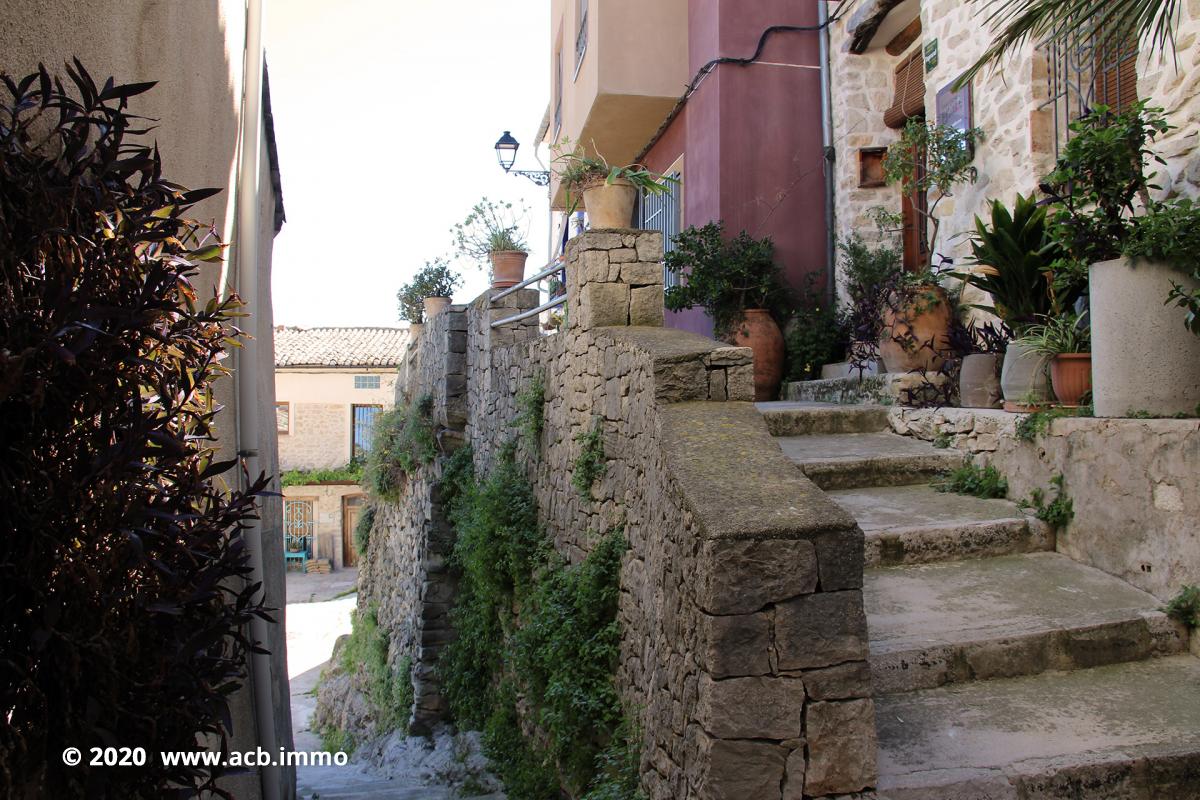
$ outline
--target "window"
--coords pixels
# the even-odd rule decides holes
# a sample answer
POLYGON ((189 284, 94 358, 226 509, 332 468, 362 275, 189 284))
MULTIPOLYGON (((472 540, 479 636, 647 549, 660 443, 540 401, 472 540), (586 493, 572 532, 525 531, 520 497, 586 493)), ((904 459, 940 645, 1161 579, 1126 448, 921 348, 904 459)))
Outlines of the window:
POLYGON ((575 75, 577 75, 587 49, 588 37, 588 0, 577 0, 576 11, 578 21, 575 48, 575 75))
POLYGON ((284 498, 284 527, 285 555, 288 560, 296 559, 302 561, 313 558, 314 508, 313 499, 284 498))
POLYGON ((1055 156, 1070 135, 1069 124, 1087 113, 1095 105, 1103 104, 1116 111, 1124 111, 1138 100, 1136 66, 1138 51, 1137 42, 1121 45, 1098 36, 1081 34, 1062 40, 1052 40, 1040 49, 1040 55, 1046 59, 1048 98, 1041 107, 1052 114, 1055 156))
MULTIPOLYGON (((640 228, 647 230, 657 230, 663 234, 664 254, 675 249, 674 237, 681 231, 681 173, 675 172, 667 177, 674 179, 668 193, 654 195, 643 193, 640 199, 640 228)), ((679 276, 673 271, 667 270, 664 266, 664 287, 669 288, 679 285, 679 276)))
POLYGON ((381 378, 377 375, 354 375, 354 389, 379 389, 381 385, 381 378))
POLYGON ((290 402, 275 402, 275 412, 277 429, 277 433, 282 434, 286 434, 290 432, 290 402))
POLYGON ((352 405, 352 458, 360 459, 370 452, 374 423, 382 409, 381 405, 352 405))
POLYGON ((563 87, 563 76, 561 42, 555 53, 555 64, 554 87, 555 96, 554 103, 554 135, 556 140, 561 130, 562 123, 563 87))

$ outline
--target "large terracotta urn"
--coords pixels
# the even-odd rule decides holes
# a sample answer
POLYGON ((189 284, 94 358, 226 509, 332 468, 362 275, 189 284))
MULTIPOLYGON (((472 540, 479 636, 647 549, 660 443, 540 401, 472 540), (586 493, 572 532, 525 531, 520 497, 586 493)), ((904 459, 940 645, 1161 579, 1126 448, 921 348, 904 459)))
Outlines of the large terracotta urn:
POLYGON ((917 371, 936 371, 943 365, 949 349, 948 335, 953 313, 945 290, 941 286, 929 285, 906 289, 903 297, 893 296, 883 311, 883 332, 878 347, 880 356, 888 373, 903 373, 917 371))
POLYGON ((1185 328, 1185 309, 1166 301, 1175 283, 1190 292, 1200 287, 1196 279, 1166 264, 1120 259, 1092 264, 1089 271, 1089 302, 1092 336, 1092 368, 1094 413, 1098 417, 1121 417, 1133 412, 1147 412, 1154 415, 1194 414, 1200 401, 1200 338, 1185 328))
POLYGON ((637 191, 633 184, 627 180, 619 178, 609 183, 605 179, 582 187, 583 204, 587 213, 589 226, 593 229, 620 228, 627 228, 631 226, 637 191))
POLYGON ((521 251, 495 251, 490 254, 491 261, 493 266, 492 275, 492 289, 498 289, 509 288, 521 282, 524 278, 525 266, 528 254, 521 251))
POLYGON ((783 372, 784 348, 784 338, 778 325, 766 309, 746 309, 741 320, 733 329, 729 341, 736 346, 750 348, 753 354, 755 401, 767 401, 777 399, 783 372))

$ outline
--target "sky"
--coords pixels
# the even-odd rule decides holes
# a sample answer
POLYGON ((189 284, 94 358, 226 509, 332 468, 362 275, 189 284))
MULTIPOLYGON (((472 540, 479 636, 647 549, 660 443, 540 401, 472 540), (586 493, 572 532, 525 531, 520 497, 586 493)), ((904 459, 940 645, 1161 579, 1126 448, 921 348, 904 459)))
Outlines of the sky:
MULTIPOLYGON (((273 273, 274 320, 277 325, 399 326, 396 292, 428 260, 451 253, 451 230, 481 197, 530 206, 528 275, 547 262, 547 191, 523 178, 504 174, 497 162, 493 144, 507 128, 521 143, 515 168, 542 169, 535 159, 534 137, 549 100, 549 2, 524 0, 266 0, 264 34, 287 223, 274 242, 273 273)), ((488 284, 487 267, 458 261, 464 280, 454 302, 468 302, 488 284)))

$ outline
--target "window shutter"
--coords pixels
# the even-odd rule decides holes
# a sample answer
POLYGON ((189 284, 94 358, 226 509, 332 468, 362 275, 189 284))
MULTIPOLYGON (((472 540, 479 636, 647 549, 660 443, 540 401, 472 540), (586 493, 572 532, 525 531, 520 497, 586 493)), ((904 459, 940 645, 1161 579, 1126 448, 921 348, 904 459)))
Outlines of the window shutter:
POLYGON ((896 129, 903 128, 909 118, 923 116, 925 98, 924 65, 922 52, 919 47, 913 54, 898 65, 895 72, 895 91, 893 101, 884 114, 885 124, 890 128, 896 129))
POLYGON ((1138 53, 1136 45, 1122 49, 1117 53, 1098 59, 1094 83, 1094 91, 1095 103, 1105 105, 1117 112, 1124 111, 1137 101, 1137 82, 1138 78, 1136 68, 1138 53))

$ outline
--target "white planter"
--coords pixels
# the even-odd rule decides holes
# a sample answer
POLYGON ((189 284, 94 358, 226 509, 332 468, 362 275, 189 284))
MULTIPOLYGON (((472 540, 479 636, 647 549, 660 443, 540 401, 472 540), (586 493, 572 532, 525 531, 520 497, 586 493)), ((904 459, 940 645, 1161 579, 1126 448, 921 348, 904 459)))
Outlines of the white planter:
POLYGON ((1050 358, 1033 352, 1014 339, 1007 347, 1002 365, 1001 386, 1006 409, 1019 411, 1019 407, 1029 404, 1037 405, 1046 402, 1053 397, 1050 382, 1050 358))
POLYGON ((1174 282, 1194 290, 1198 282, 1165 264, 1119 259, 1090 265, 1089 283, 1092 338, 1093 401, 1096 417, 1123 417, 1136 410, 1158 415, 1195 412, 1200 401, 1200 338, 1184 327, 1185 310, 1172 303, 1165 304, 1174 282))

